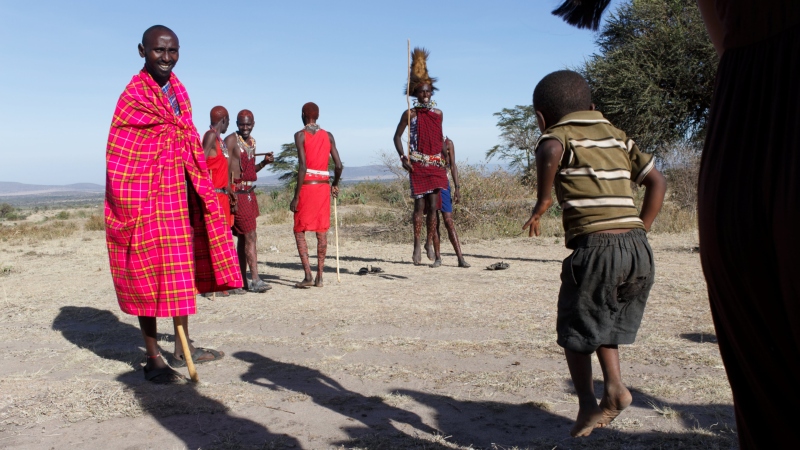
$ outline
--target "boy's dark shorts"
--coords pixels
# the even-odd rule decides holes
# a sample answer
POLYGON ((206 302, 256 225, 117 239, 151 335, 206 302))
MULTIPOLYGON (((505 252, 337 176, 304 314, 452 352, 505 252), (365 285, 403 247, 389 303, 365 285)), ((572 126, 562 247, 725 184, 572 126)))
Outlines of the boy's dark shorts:
POLYGON ((654 281, 654 268, 653 255, 644 230, 637 229, 621 234, 607 234, 599 233, 576 237, 569 245, 576 250, 563 262, 561 277, 562 282, 558 300, 557 326, 558 344, 566 349, 583 353, 592 353, 601 345, 630 344, 634 342, 643 314, 648 295, 654 281))

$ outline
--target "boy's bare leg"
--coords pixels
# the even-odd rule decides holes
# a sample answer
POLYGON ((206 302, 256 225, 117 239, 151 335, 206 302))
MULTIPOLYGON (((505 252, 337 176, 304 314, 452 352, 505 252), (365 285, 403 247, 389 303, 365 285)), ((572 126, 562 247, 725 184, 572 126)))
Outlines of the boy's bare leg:
POLYGON ((313 283, 309 261, 308 248, 304 232, 294 232, 298 251, 304 271, 305 275, 304 279, 302 281, 295 284, 296 287, 310 287, 313 283))
POLYGON ((591 354, 580 353, 565 349, 565 353, 571 377, 579 399, 579 410, 575 424, 570 432, 571 436, 576 437, 588 436, 596 426, 599 420, 603 419, 603 410, 598 406, 594 391, 593 384, 591 361, 591 354))
POLYGON ((630 392, 623 384, 621 380, 618 347, 616 346, 601 346, 596 352, 603 372, 604 382, 604 393, 599 406, 603 412, 603 416, 598 423, 598 427, 603 427, 611 422, 626 408, 632 403, 632 396, 630 392))
POLYGON ((419 198, 414 201, 413 223, 414 243, 414 249, 412 259, 414 265, 421 265, 421 256, 420 239, 423 217, 423 213, 425 206, 425 198, 419 198))
POLYGON ((317 252, 318 262, 316 280, 315 278, 314 285, 317 287, 323 287, 323 277, 324 263, 326 255, 327 247, 327 232, 316 232, 317 242, 317 252))

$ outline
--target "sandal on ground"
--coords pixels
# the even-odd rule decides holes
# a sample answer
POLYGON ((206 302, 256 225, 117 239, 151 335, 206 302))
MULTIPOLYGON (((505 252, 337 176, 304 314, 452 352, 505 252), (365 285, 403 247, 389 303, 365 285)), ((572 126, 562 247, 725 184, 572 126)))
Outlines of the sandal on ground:
POLYGON ((358 270, 357 275, 366 275, 370 273, 370 269, 367 267, 363 267, 358 270))
POLYGON ((245 295, 246 293, 246 291, 245 290, 241 288, 236 288, 238 289, 234 289, 227 291, 228 293, 232 295, 245 295))
POLYGON ((382 273, 385 271, 379 267, 375 266, 370 266, 370 273, 376 274, 378 273, 382 273))
POLYGON ((256 293, 263 293, 273 288, 268 284, 259 279, 249 283, 249 291, 256 293))
POLYGON ((170 367, 156 368, 149 371, 143 369, 145 380, 157 384, 183 384, 187 381, 185 377, 170 367))
MULTIPOLYGON (((196 364, 200 364, 219 360, 224 357, 224 353, 211 349, 199 347, 196 347, 192 354, 192 361, 196 364), (206 354, 210 354, 214 357, 210 359, 197 359, 206 354)), ((182 358, 178 358, 173 354, 170 359, 169 364, 174 367, 186 367, 186 361, 182 358)))
POLYGON ((487 266, 486 270, 504 270, 509 268, 509 264, 504 262, 498 262, 487 266))

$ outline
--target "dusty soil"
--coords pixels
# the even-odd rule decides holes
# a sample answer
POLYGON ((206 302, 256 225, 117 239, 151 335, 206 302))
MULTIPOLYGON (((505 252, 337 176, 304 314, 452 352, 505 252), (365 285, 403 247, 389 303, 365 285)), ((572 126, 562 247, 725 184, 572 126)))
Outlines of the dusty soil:
MULTIPOLYGON (((293 289, 302 274, 289 225, 265 225, 259 231, 260 269, 273 288, 269 293, 199 300, 199 313, 189 321, 194 344, 226 351, 224 360, 198 366, 201 383, 158 387, 144 382, 142 338, 135 317, 124 315, 118 309, 109 272, 103 231, 79 231, 67 238, 35 243, 26 241, 0 242, 0 322, 4 338, 0 344, 0 448, 310 448, 442 449, 447 448, 735 448, 735 428, 730 391, 719 356, 693 234, 651 236, 657 267, 657 278, 636 344, 621 349, 624 378, 634 395, 634 404, 608 429, 597 430, 587 439, 573 439, 567 434, 578 408, 562 353, 555 343, 555 314, 561 260, 569 254, 560 240, 519 238, 463 243, 471 269, 457 269, 454 254, 446 252, 443 268, 415 267, 410 263, 411 245, 386 244, 341 237, 341 284, 336 279, 332 236, 324 288, 293 289), (383 268, 383 274, 357 276, 358 269, 369 264, 383 268), (484 267, 502 259, 511 265, 507 271, 486 271, 484 267)), ((159 320, 164 354, 173 350, 171 320, 159 320)), ((595 364, 598 396, 603 389, 599 367, 595 364)))

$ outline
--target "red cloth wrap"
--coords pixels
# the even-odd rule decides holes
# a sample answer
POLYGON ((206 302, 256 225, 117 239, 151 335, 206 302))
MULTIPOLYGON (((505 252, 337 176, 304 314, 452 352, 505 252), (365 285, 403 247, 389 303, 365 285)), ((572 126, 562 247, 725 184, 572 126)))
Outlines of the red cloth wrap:
MULTIPOLYGON (((443 147, 442 116, 428 109, 417 109, 417 151, 427 155, 441 155, 443 147)), ((411 162, 413 170, 410 174, 410 182, 412 195, 418 195, 438 189, 446 189, 448 184, 446 168, 430 165, 426 166, 418 162, 411 162)))
MULTIPOLYGON (((240 236, 256 230, 256 219, 260 213, 255 192, 244 193, 237 191, 244 190, 248 190, 253 186, 236 186, 237 192, 237 210, 234 216, 234 223, 232 228, 234 236, 240 236)), ((255 169, 255 158, 250 158, 246 151, 240 151, 241 179, 234 180, 236 184, 242 181, 256 181, 257 177, 255 169)))
MULTIPOLYGON (((229 169, 228 160, 222 152, 219 139, 216 139, 216 157, 211 157, 206 159, 207 166, 211 175, 212 185, 217 189, 229 188, 229 169)), ((226 222, 229 228, 233 225, 233 217, 230 211, 230 200, 227 194, 223 193, 216 193, 218 199, 224 213, 226 222)))
MULTIPOLYGON (((300 191, 297 207, 297 211, 294 215, 294 232, 314 231, 319 232, 326 232, 330 227, 330 184, 320 184, 302 185, 300 191)), ((319 129, 316 133, 312 134, 305 130, 305 138, 304 147, 306 159, 306 165, 308 169, 327 172, 331 148, 329 135, 325 130, 319 129)), ((305 180, 326 180, 329 176, 306 173, 305 180)))

